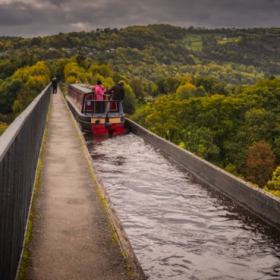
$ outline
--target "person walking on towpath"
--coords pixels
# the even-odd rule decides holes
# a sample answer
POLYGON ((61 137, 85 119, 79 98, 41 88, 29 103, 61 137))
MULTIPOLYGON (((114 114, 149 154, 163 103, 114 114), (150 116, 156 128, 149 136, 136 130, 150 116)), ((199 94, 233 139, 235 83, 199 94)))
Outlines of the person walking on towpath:
POLYGON ((58 81, 56 77, 55 76, 52 80, 52 82, 53 94, 56 94, 57 92, 57 85, 58 81))
POLYGON ((110 110, 111 106, 114 100, 118 102, 119 112, 121 114, 123 114, 123 110, 122 101, 124 99, 125 95, 124 83, 123 82, 119 82, 119 83, 115 85, 110 89, 105 92, 106 93, 113 93, 109 103, 105 111, 106 115, 110 110))

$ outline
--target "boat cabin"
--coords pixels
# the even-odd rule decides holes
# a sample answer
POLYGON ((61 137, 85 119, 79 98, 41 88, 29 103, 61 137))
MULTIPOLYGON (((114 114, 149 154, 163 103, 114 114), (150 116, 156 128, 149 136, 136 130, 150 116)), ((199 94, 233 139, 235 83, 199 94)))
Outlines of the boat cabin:
POLYGON ((125 115, 119 112, 118 103, 117 101, 111 101, 111 104, 109 112, 106 115, 105 110, 109 105, 111 94, 103 94, 103 100, 97 100, 94 91, 94 87, 84 84, 71 84, 68 86, 68 90, 66 98, 67 103, 83 131, 89 131, 95 134, 99 134, 106 135, 110 134, 115 135, 123 134, 126 132, 125 125, 125 115))

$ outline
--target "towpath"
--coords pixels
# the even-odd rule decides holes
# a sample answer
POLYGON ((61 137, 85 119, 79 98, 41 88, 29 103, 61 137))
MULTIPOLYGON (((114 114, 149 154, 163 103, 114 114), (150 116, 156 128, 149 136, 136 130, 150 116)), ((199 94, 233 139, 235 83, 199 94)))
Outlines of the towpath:
POLYGON ((35 215, 32 241, 29 246, 31 259, 25 274, 25 279, 51 280, 60 279, 74 280, 100 279, 104 280, 133 279, 128 271, 126 262, 121 253, 121 249, 115 237, 114 232, 107 214, 103 206, 95 183, 91 175, 90 170, 83 154, 80 140, 69 111, 61 93, 58 88, 58 94, 53 94, 51 100, 51 109, 47 135, 42 162, 41 184, 35 202, 35 215))

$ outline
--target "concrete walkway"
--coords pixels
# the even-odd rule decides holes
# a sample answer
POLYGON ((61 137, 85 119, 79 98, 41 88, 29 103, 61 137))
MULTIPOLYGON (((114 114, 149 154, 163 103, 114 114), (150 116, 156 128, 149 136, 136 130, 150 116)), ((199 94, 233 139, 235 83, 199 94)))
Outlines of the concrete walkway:
POLYGON ((98 193, 96 184, 93 180, 86 160, 83 154, 79 138, 60 90, 58 90, 58 94, 52 95, 50 119, 48 125, 48 134, 44 149, 45 150, 42 161, 41 185, 39 191, 38 196, 35 200, 35 215, 33 235, 30 247, 31 260, 30 265, 27 269, 25 279, 51 280, 58 279, 84 279, 100 279, 104 280, 133 279, 127 269, 127 264, 124 258, 107 214, 102 204, 98 193))

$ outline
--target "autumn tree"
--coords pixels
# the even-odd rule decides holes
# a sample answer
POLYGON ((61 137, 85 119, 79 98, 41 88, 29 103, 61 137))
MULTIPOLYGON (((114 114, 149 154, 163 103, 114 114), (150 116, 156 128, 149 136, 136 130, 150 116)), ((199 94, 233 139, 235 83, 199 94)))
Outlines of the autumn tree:
POLYGON ((97 74, 97 73, 103 76, 104 77, 111 77, 113 76, 113 72, 112 71, 108 66, 103 64, 104 65, 100 65, 92 64, 89 69, 89 72, 93 73, 91 74, 93 75, 97 74))
POLYGON ((185 83, 187 84, 183 85, 178 88, 176 93, 180 101, 181 100, 188 99, 192 97, 195 97, 196 90, 196 86, 193 85, 189 83, 185 83))
POLYGON ((12 76, 6 79, 1 83, 0 88, 0 112, 7 115, 13 113, 15 116, 23 111, 36 96, 46 87, 49 82, 50 76, 50 70, 44 62, 41 61, 32 66, 27 66, 23 68, 18 69, 12 76))
POLYGON ((269 144, 267 144, 263 139, 252 146, 249 147, 245 160, 244 166, 243 170, 242 170, 246 180, 258 185, 261 187, 265 186, 270 178, 275 168, 275 155, 271 148, 269 144))

